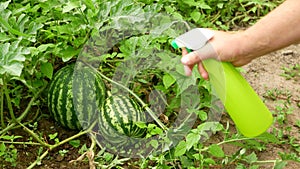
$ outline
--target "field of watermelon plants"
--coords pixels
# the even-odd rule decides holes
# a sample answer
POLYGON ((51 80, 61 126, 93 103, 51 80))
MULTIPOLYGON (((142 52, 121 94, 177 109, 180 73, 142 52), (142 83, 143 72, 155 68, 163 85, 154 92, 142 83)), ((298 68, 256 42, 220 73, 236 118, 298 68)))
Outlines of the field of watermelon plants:
POLYGON ((222 30, 237 30, 246 28, 280 4, 282 0, 214 0, 208 1, 198 0, 30 0, 9 0, 0 2, 0 168, 110 168, 162 168, 166 169, 189 168, 224 168, 251 169, 264 168, 287 169, 300 168, 300 94, 299 82, 300 78, 299 45, 291 47, 250 64, 243 68, 239 69, 270 109, 274 117, 274 123, 268 131, 255 138, 244 137, 237 129, 215 94, 209 82, 202 79, 195 71, 191 77, 185 77, 180 60, 180 51, 172 48, 170 44, 173 39, 192 27, 206 27, 222 30), (283 56, 283 62, 279 62, 274 55, 283 56), (281 66, 276 73, 273 67, 281 66), (265 79, 266 75, 273 78, 265 79))

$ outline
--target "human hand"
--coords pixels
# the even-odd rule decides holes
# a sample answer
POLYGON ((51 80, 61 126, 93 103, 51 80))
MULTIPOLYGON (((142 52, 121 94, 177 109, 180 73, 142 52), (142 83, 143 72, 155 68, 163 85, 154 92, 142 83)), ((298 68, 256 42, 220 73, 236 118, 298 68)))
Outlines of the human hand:
POLYGON ((209 79, 208 74, 203 65, 201 61, 203 60, 212 58, 220 61, 231 62, 235 66, 242 66, 252 61, 252 57, 242 56, 243 50, 241 47, 245 40, 242 38, 243 36, 242 32, 232 32, 214 31, 214 37, 202 48, 196 51, 190 53, 184 48, 182 48, 182 57, 181 61, 184 65, 186 75, 191 75, 192 70, 195 65, 198 65, 198 70, 200 74, 204 79, 209 79))

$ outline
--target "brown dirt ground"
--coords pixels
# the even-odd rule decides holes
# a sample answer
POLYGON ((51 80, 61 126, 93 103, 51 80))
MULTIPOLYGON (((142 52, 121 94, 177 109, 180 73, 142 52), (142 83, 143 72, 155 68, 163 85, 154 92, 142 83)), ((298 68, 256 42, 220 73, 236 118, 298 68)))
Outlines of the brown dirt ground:
MULTIPOLYGON (((261 97, 265 102, 271 112, 275 111, 277 106, 282 102, 286 102, 288 98, 291 102, 290 107, 293 109, 292 114, 288 115, 286 123, 287 126, 291 127, 291 132, 286 134, 294 137, 297 139, 296 142, 300 143, 300 129, 296 126, 296 122, 300 119, 300 77, 297 76, 289 80, 282 76, 284 72, 283 67, 288 68, 296 64, 300 64, 300 45, 293 45, 283 49, 264 56, 255 60, 249 64, 243 67, 246 71, 244 74, 245 77, 254 89, 261 97), (275 100, 268 97, 267 91, 275 91, 273 90, 280 91, 275 100)), ((267 145, 267 150, 262 152, 263 153, 258 154, 259 160, 263 160, 274 159, 279 158, 278 152, 287 152, 290 150, 284 146, 279 147, 275 147, 271 145, 267 145)), ((291 162, 287 165, 286 169, 293 169, 300 168, 300 163, 291 162)), ((264 168, 269 168, 271 167, 266 165, 264 168)), ((275 123, 275 128, 278 124, 275 123)))

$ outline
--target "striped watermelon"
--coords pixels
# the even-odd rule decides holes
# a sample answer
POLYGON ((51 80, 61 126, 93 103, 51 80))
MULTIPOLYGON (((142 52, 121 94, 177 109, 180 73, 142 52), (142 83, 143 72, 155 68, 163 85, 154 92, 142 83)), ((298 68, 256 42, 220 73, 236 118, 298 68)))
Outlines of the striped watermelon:
POLYGON ((146 122, 146 117, 140 106, 132 99, 128 97, 121 95, 114 95, 108 97, 105 101, 100 113, 99 120, 99 131, 102 136, 106 139, 113 141, 125 141, 121 138, 140 138, 145 135, 146 129, 144 128, 140 128, 135 124, 138 122, 146 122))
POLYGON ((105 99, 105 86, 102 80, 100 75, 92 69, 88 67, 81 64, 71 64, 64 67, 57 72, 54 76, 50 84, 48 95, 48 105, 50 112, 53 116, 55 120, 65 127, 71 129, 86 129, 96 119, 96 113, 102 106, 105 99))

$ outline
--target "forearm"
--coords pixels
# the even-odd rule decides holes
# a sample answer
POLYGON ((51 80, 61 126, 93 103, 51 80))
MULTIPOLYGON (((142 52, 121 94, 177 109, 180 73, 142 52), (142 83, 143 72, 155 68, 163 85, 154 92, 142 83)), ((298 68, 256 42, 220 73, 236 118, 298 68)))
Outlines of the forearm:
POLYGON ((300 0, 286 0, 286 1, 259 21, 254 25, 246 30, 247 31, 242 32, 240 38, 242 38, 239 50, 238 55, 247 57, 253 59, 260 56, 265 54, 299 42, 300 40, 300 0))
POLYGON ((223 61, 231 62, 235 66, 242 66, 250 62, 254 59, 258 57, 279 49, 283 48, 292 44, 300 42, 300 0, 286 0, 286 1, 245 31, 235 32, 214 31, 215 35, 209 42, 210 46, 215 50, 212 52, 208 50, 200 50, 192 52, 188 54, 184 49, 182 53, 183 57, 181 61, 187 67, 186 74, 190 75, 195 64, 198 64, 198 68, 201 76, 207 79, 208 75, 201 63, 201 61, 209 58, 214 58, 223 61))

